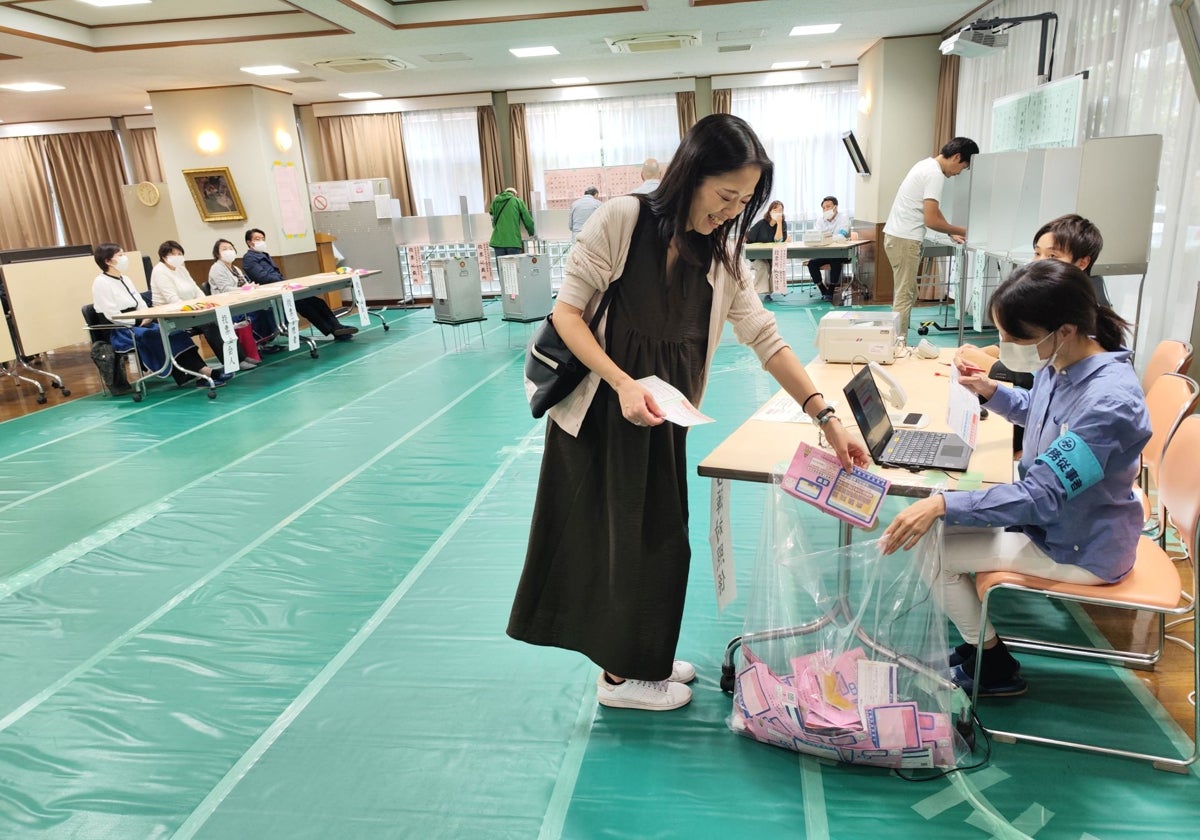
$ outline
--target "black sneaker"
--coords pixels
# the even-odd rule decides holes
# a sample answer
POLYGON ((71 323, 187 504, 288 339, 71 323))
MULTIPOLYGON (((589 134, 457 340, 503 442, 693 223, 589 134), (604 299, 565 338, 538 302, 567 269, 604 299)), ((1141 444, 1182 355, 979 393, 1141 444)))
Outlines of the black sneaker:
POLYGON ((965 642, 957 646, 951 648, 948 659, 948 664, 952 668, 963 666, 969 662, 972 664, 966 670, 973 672, 973 662, 976 651, 976 646, 965 642))
MULTIPOLYGON (((978 694, 981 697, 1002 697, 1019 696, 1027 693, 1028 685, 1017 672, 1005 678, 994 680, 988 680, 981 677, 978 694)), ((952 669, 952 680, 970 696, 973 690, 973 676, 967 673, 961 665, 952 669)))

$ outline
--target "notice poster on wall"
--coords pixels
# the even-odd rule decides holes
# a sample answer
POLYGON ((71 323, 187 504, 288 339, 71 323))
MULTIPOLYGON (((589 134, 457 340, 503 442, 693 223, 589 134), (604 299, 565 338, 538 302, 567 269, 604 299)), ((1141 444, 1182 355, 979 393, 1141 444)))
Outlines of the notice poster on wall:
POLYGON ((272 168, 276 195, 280 212, 282 229, 286 238, 305 237, 308 232, 307 215, 303 199, 298 169, 290 162, 286 164, 276 161, 272 168))
POLYGON ((343 181, 334 181, 330 182, 314 182, 309 184, 311 206, 314 211, 323 212, 335 212, 348 210, 350 202, 350 189, 349 182, 343 181))

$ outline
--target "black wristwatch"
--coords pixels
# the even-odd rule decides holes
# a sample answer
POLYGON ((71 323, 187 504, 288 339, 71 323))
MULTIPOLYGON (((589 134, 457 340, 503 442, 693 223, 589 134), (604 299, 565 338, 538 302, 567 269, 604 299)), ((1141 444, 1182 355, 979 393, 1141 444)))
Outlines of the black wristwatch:
POLYGON ((835 408, 827 406, 815 415, 814 422, 822 427, 836 417, 835 408))

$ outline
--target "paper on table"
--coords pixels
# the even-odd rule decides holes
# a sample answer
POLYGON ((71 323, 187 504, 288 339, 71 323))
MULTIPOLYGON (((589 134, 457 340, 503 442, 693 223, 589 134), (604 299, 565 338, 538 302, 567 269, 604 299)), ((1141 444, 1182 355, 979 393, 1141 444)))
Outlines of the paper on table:
POLYGON ((653 375, 636 380, 649 391, 664 414, 666 420, 681 426, 690 426, 713 422, 713 418, 707 416, 698 411, 678 389, 656 376, 653 375))
MULTIPOLYGON (((760 407, 750 419, 772 422, 812 423, 812 419, 786 391, 779 391, 760 407)), ((838 403, 833 400, 826 400, 826 406, 837 409, 838 403)))

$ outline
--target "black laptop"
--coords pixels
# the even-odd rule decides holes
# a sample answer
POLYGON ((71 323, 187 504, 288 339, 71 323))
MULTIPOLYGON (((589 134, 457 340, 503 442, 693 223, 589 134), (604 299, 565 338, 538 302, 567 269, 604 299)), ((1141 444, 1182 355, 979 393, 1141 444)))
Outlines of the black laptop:
POLYGON ((869 366, 864 364, 843 390, 853 414, 873 459, 878 465, 910 468, 966 471, 973 451, 971 446, 953 433, 894 429, 884 403, 869 366))

